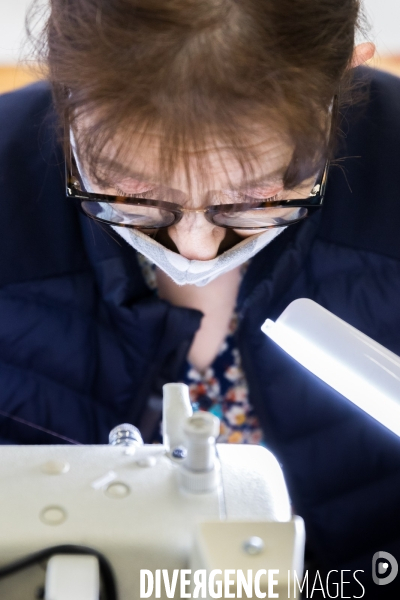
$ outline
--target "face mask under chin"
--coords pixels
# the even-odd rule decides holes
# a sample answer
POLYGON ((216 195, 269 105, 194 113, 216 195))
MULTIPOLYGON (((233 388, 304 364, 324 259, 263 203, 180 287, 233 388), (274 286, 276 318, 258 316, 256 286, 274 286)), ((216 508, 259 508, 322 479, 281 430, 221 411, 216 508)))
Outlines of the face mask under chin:
POLYGON ((239 266, 247 261, 260 251, 285 229, 285 227, 277 227, 243 239, 211 260, 190 260, 160 243, 160 241, 145 234, 138 229, 132 229, 124 227, 112 226, 113 230, 121 236, 128 244, 155 264, 163 271, 178 285, 188 285, 205 286, 219 276, 239 266))

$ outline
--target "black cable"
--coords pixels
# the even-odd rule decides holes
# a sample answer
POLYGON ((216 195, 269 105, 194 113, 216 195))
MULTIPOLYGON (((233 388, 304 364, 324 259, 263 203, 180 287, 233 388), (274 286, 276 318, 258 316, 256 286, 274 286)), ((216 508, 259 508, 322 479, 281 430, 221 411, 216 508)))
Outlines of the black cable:
POLYGON ((105 600, 118 600, 117 588, 114 573, 108 559, 100 552, 90 547, 67 544, 65 545, 59 545, 43 549, 13 562, 0 568, 0 579, 47 559, 56 554, 68 554, 75 555, 82 554, 95 556, 99 562, 100 572, 103 584, 105 595, 105 600))

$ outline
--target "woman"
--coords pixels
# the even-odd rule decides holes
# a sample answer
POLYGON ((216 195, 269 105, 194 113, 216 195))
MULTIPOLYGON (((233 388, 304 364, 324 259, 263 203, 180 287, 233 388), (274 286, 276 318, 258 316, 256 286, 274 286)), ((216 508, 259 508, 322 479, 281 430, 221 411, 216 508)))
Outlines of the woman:
MULTIPOLYGON (((1 139, 1 359, 1 410, 53 433, 86 443, 106 443, 108 430, 124 420, 137 424, 149 441, 158 436, 160 387, 167 381, 186 380, 199 409, 215 411, 222 419, 221 440, 266 443, 281 461, 296 510, 305 518, 310 547, 322 568, 364 569, 363 586, 370 585, 370 563, 375 550, 397 551, 400 452, 397 441, 288 359, 259 331, 263 320, 277 316, 296 297, 309 296, 399 354, 400 345, 398 296, 400 261, 397 239, 400 214, 395 200, 400 190, 398 150, 400 132, 399 81, 388 76, 353 70, 373 56, 372 44, 354 45, 359 7, 357 0, 248 0, 241 2, 94 0, 51 1, 45 56, 50 84, 39 84, 0 99, 1 139), (362 109, 349 106, 362 91, 362 109), (323 198, 327 171, 330 183, 323 198)), ((7 418, 0 424, 3 443, 52 443, 56 438, 7 418)))

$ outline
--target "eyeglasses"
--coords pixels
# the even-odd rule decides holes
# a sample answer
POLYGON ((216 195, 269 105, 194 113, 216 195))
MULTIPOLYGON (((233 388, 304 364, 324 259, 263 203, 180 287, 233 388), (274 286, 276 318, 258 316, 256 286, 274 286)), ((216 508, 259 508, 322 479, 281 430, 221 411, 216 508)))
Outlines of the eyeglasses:
MULTIPOLYGON (((235 197, 240 197, 241 202, 214 204, 201 209, 188 209, 176 203, 160 199, 142 197, 150 195, 164 195, 159 189, 156 194, 154 190, 135 196, 99 194, 85 191, 69 139, 69 124, 65 123, 66 197, 80 201, 83 212, 92 219, 108 224, 131 228, 150 229, 168 228, 179 223, 185 213, 203 213, 208 222, 219 227, 230 229, 244 229, 249 230, 266 229, 294 224, 303 219, 322 206, 325 194, 330 161, 327 160, 321 174, 314 185, 309 196, 304 199, 275 200, 269 199, 259 201, 247 195, 235 192, 235 197)), ((332 118, 330 134, 330 145, 335 126, 338 110, 338 99, 335 95, 332 108, 332 118)))

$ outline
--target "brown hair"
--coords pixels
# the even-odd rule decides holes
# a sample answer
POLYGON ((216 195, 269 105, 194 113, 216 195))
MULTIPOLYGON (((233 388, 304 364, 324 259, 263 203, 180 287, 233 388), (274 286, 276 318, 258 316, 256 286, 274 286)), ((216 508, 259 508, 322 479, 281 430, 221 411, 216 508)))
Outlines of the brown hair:
POLYGON ((252 150, 245 150, 249 123, 269 132, 271 125, 293 144, 294 154, 285 177, 286 186, 291 187, 315 172, 327 155, 327 132, 330 105, 334 94, 340 91, 342 99, 351 85, 347 69, 352 54, 359 10, 359 0, 51 0, 42 53, 60 116, 68 114, 73 127, 79 116, 90 115, 91 124, 78 139, 78 146, 97 181, 103 180, 98 158, 109 142, 118 142, 120 154, 129 148, 131 135, 157 129, 167 143, 160 145, 160 170, 166 178, 174 170, 179 156, 184 157, 188 149, 195 152, 203 147, 207 139, 218 140, 230 147, 244 172, 252 150))

